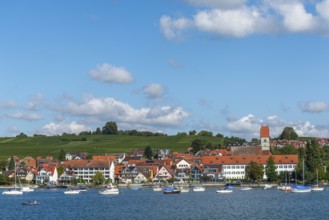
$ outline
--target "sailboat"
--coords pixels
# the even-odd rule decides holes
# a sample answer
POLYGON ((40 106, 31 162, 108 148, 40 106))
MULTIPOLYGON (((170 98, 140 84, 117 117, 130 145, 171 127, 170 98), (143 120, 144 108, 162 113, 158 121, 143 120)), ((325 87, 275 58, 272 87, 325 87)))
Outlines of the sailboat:
POLYGON ((16 167, 15 169, 14 175, 15 179, 15 182, 14 189, 11 189, 3 192, 2 194, 5 195, 23 195, 23 192, 19 190, 16 189, 16 167))
POLYGON ((314 191, 322 191, 325 189, 323 187, 319 187, 318 182, 318 170, 316 170, 317 172, 317 185, 312 188, 311 190, 314 191))
POLYGON ((290 192, 298 193, 302 193, 311 192, 311 187, 309 186, 304 186, 304 159, 303 162, 303 185, 301 186, 299 186, 296 184, 292 186, 292 191, 290 192))

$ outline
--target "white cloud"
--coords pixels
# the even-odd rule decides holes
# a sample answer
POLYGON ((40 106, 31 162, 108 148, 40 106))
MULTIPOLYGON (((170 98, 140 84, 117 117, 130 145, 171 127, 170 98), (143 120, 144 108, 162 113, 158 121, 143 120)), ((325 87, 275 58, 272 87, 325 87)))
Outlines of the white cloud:
POLYGON ((316 5, 316 8, 320 15, 324 18, 329 21, 329 12, 328 14, 329 8, 329 0, 325 0, 321 2, 316 5))
POLYGON ((317 137, 328 138, 329 136, 329 128, 318 126, 312 124, 308 121, 307 121, 302 124, 295 125, 294 128, 294 129, 299 136, 304 137, 317 137))
POLYGON ((104 64, 96 65, 98 66, 94 69, 89 71, 89 73, 90 77, 98 81, 104 82, 115 83, 122 83, 120 84, 130 83, 134 80, 130 73, 122 67, 117 67, 113 65, 105 63, 104 64))
POLYGON ((244 137, 255 137, 259 136, 259 132, 261 124, 261 121, 251 114, 248 115, 243 117, 235 121, 229 122, 225 127, 226 130, 236 135, 241 135, 244 137))
POLYGON ((199 30, 225 36, 242 37, 247 36, 254 33, 260 32, 264 32, 267 30, 261 28, 263 27, 270 26, 270 22, 260 16, 260 13, 256 10, 249 8, 242 8, 238 9, 226 10, 216 9, 208 11, 202 11, 197 14, 194 19, 195 25, 199 30), (262 24, 267 22, 267 25, 262 24))
POLYGON ((46 125, 39 131, 38 130, 38 134, 49 135, 49 136, 62 134, 65 133, 71 134, 73 133, 77 134, 83 131, 89 131, 90 129, 86 126, 75 122, 69 123, 62 122, 60 123, 50 123, 46 125))
POLYGON ((327 111, 329 110, 329 103, 328 103, 317 101, 313 102, 311 102, 301 103, 299 105, 300 109, 304 112, 314 113, 318 113, 322 112, 327 111))
POLYGON ((262 125, 267 125, 270 129, 270 134, 271 138, 275 138, 279 136, 282 132, 285 127, 293 127, 295 131, 299 136, 310 137, 329 137, 329 128, 322 126, 314 125, 307 121, 305 122, 301 121, 295 122, 291 122, 285 121, 281 119, 276 116, 269 116, 263 119, 258 119, 255 115, 250 114, 234 121, 228 122, 224 129, 232 135, 242 137, 246 139, 259 138, 260 133, 260 129, 262 125))
POLYGON ((176 19, 164 14, 160 19, 160 26, 166 38, 170 40, 175 40, 179 37, 182 38, 184 32, 189 29, 194 29, 206 33, 214 34, 219 36, 234 37, 244 37, 255 34, 268 34, 281 32, 294 33, 303 33, 307 32, 320 33, 325 31, 324 35, 329 33, 328 29, 329 25, 329 0, 325 0, 320 2, 316 1, 286 0, 271 0, 249 1, 237 0, 233 1, 217 0, 185 0, 194 6, 208 6, 210 9, 199 9, 191 18, 183 17, 176 19), (315 10, 310 9, 313 6, 315 10), (311 7, 307 7, 312 4, 311 7), (231 3, 232 5, 226 4, 231 3))
POLYGON ((89 117, 97 118, 101 122, 112 120, 117 122, 118 124, 123 123, 130 124, 129 130, 136 125, 142 126, 141 125, 157 127, 176 127, 181 125, 182 120, 190 115, 180 107, 162 106, 163 107, 147 108, 135 109, 128 104, 117 100, 113 98, 95 98, 91 97, 80 103, 70 102, 65 105, 64 108, 57 108, 73 116, 82 116, 82 118, 89 117))
POLYGON ((164 93, 164 89, 162 85, 153 83, 148 86, 146 86, 143 90, 144 92, 148 97, 153 99, 154 98, 158 98, 162 97, 163 93, 164 93))
POLYGON ((7 116, 11 118, 22 120, 31 121, 35 121, 43 119, 41 118, 43 117, 38 114, 34 113, 18 112, 11 112, 13 113, 8 113, 7 116))
POLYGON ((234 8, 239 7, 244 5, 246 1, 244 0, 185 0, 189 3, 193 5, 200 6, 205 6, 219 8, 234 8))
POLYGON ((280 14, 283 18, 283 23, 286 29, 291 32, 298 32, 311 31, 315 29, 316 29, 317 23, 316 19, 315 18, 311 13, 307 12, 304 6, 301 2, 295 1, 272 1, 273 3, 272 5, 276 12, 280 14))
POLYGON ((189 28, 192 24, 190 20, 185 18, 173 19, 168 16, 162 16, 160 19, 160 26, 163 33, 166 38, 172 40, 179 40, 181 32, 189 28))

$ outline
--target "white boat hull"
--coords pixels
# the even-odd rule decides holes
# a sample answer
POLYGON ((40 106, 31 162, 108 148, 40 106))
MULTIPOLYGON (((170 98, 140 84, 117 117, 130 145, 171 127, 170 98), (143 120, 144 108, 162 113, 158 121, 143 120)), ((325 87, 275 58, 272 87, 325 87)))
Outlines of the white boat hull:
POLYGON ((291 192, 296 193, 306 193, 311 192, 311 189, 292 189, 291 192))
POLYGON ((245 187, 240 189, 243 191, 248 191, 253 189, 250 187, 245 187))
POLYGON ((322 187, 314 187, 310 190, 313 191, 322 191, 325 189, 322 187))
POLYGON ((98 194, 105 195, 118 195, 119 194, 119 190, 117 189, 106 189, 98 192, 100 193, 98 194))
POLYGON ((32 192, 35 190, 29 187, 22 187, 20 191, 25 192, 32 192))
POLYGON ((232 193, 233 191, 234 190, 225 189, 223 190, 218 190, 215 192, 220 193, 232 193))
POLYGON ((10 191, 5 191, 1 194, 6 195, 23 195, 23 192, 22 191, 14 190, 8 190, 10 191))
POLYGON ((78 194, 81 192, 78 190, 68 190, 70 191, 65 191, 64 194, 78 194))

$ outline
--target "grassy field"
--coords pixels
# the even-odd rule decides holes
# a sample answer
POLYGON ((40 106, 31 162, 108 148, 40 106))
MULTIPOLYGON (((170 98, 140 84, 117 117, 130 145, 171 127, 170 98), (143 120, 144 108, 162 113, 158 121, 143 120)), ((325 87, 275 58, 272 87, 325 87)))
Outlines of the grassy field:
MULTIPOLYGON (((185 152, 195 138, 204 139, 204 137, 188 136, 152 136, 148 137, 119 135, 92 135, 83 137, 78 136, 68 137, 46 137, 42 136, 38 137, 0 138, 0 159, 5 159, 13 155, 20 157, 30 156, 34 157, 39 156, 53 156, 57 158, 62 148, 66 152, 87 152, 92 155, 99 155, 107 153, 122 152, 127 152, 136 149, 144 149, 147 145, 155 149, 171 149, 172 151, 185 152)), ((214 137, 207 137, 206 140, 214 144, 219 144, 221 139, 214 137)))

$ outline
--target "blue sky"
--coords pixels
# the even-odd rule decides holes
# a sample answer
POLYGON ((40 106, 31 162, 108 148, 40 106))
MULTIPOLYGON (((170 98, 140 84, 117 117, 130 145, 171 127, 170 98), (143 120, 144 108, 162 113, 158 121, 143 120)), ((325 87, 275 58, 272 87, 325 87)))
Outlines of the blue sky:
POLYGON ((260 125, 270 125, 271 137, 277 137, 286 126, 293 126, 300 136, 329 137, 329 100, 328 96, 329 32, 329 0, 266 0, 251 1, 243 0, 150 0, 131 1, 123 0, 17 1, 0 1, 0 73, 1 77, 0 108, 0 136, 14 136, 22 132, 29 135, 38 134, 52 135, 65 133, 77 133, 102 127, 108 121, 116 121, 120 130, 133 129, 172 133, 204 130, 251 139, 259 136, 260 125))

